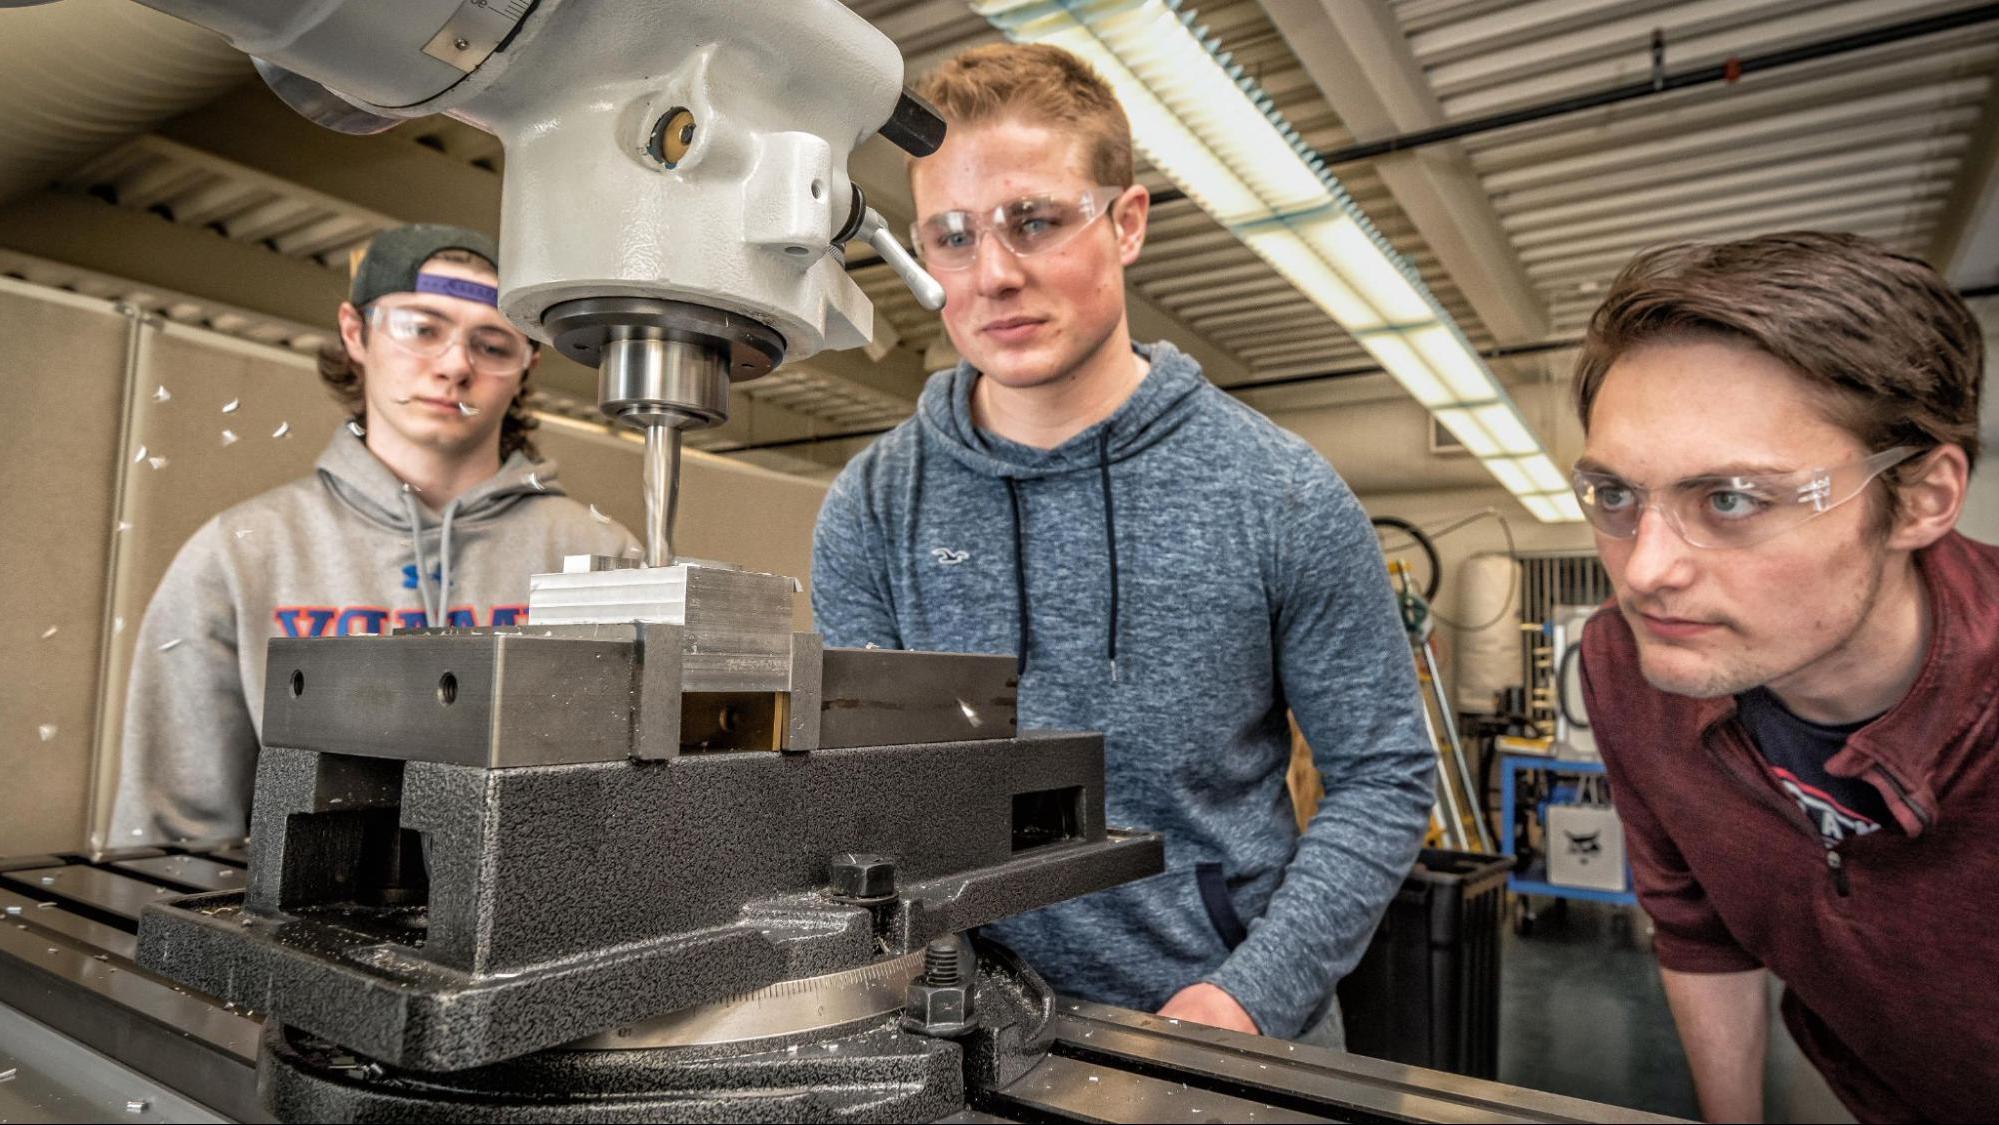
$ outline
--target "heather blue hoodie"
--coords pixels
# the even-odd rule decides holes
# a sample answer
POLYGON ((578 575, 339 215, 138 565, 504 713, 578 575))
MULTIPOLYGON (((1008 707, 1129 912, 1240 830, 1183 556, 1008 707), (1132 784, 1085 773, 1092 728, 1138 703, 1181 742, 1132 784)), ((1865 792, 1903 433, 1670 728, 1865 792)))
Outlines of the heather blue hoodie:
POLYGON ((1153 1011, 1185 985, 1207 979, 1234 995, 1268 1035, 1296 1036, 1363 952, 1380 915, 1413 862, 1432 804, 1432 767, 1410 656, 1369 519, 1331 466, 1302 441, 1209 384, 1191 358, 1164 342, 1137 349, 1152 365, 1136 393, 1107 420, 1046 452, 977 429, 969 405, 977 373, 964 363, 929 379, 916 414, 848 464, 819 515, 812 599, 828 645, 1015 654, 1021 662, 1021 727, 1105 732, 1109 822, 1165 834, 1167 873, 990 927, 1068 994, 1153 1011), (1302 838, 1286 794, 1287 707, 1296 712, 1328 791, 1302 838))

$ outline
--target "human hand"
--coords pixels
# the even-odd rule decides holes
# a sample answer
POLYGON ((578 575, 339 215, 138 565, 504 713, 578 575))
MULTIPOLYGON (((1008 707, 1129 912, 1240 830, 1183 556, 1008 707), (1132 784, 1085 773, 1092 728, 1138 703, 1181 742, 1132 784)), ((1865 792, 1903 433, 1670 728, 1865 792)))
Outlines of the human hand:
POLYGON ((1161 1017, 1183 1020, 1250 1034, 1261 1034, 1254 1020, 1235 998, 1217 985, 1199 981, 1178 991, 1157 1013, 1161 1017))

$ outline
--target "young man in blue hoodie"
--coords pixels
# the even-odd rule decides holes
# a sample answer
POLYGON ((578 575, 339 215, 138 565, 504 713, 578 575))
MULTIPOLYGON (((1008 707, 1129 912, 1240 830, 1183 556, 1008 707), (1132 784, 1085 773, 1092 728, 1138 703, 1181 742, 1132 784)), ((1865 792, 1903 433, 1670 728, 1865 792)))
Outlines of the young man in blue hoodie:
POLYGON ((383 634, 402 627, 508 625, 524 617, 529 574, 559 570, 563 555, 635 552, 631 534, 563 495, 552 464, 537 459, 521 395, 538 353, 497 308, 497 248, 482 234, 448 226, 420 225, 387 230, 372 241, 338 315, 342 338, 320 355, 320 378, 354 415, 334 432, 312 475, 247 500, 210 520, 181 548, 149 604, 134 653, 109 847, 241 836, 246 830, 260 735, 267 641, 272 637, 383 634))
POLYGON ((949 294, 943 320, 963 362, 930 378, 916 415, 849 463, 821 512, 814 549, 814 608, 828 645, 1017 654, 1022 728, 1104 731, 1110 820, 1166 835, 1166 874, 991 926, 1065 993, 1236 1030, 1340 1044, 1331 988, 1361 955, 1384 908, 1412 864, 1432 806, 1432 762, 1407 646, 1369 519, 1331 466, 1304 443, 1209 384, 1194 361, 1168 343, 1134 345, 1126 322, 1123 271, 1142 249, 1150 196, 1134 182, 1130 129, 1111 89, 1080 60, 1049 46, 991 45, 959 55, 923 86, 951 127, 941 151, 912 165, 918 251, 949 294), (1298 716, 1327 792, 1301 837, 1286 794, 1287 708, 1298 716))

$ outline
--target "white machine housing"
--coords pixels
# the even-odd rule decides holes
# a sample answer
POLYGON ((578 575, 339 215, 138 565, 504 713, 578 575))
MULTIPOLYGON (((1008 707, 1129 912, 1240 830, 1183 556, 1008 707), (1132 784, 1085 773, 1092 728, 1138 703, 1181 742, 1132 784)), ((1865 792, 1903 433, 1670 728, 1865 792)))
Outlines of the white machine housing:
POLYGON ((555 305, 582 298, 639 297, 688 302, 751 317, 783 335, 786 359, 865 344, 872 330, 872 307, 830 248, 855 202, 846 170, 850 152, 890 118, 902 89, 903 61, 893 42, 837 0, 403 0, 390 4, 360 0, 140 0, 147 5, 218 31, 245 52, 316 81, 359 109, 391 119, 444 113, 497 135, 504 143, 501 308, 521 328, 548 341, 542 314, 555 305), (678 108, 693 114, 693 141, 671 167, 658 157, 654 137, 663 118, 678 108))

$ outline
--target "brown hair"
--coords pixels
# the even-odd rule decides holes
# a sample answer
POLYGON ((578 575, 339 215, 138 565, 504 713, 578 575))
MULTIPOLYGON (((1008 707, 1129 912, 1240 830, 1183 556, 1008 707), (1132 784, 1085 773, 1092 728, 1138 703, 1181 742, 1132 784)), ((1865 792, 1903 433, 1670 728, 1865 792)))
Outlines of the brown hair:
POLYGON ((995 43, 973 48, 956 55, 918 83, 916 92, 937 107, 950 126, 966 126, 1012 117, 1037 124, 1056 124, 1074 133, 1084 144, 1086 170, 1096 184, 1124 188, 1135 182, 1130 123, 1109 84, 1083 60, 1061 48, 1044 44, 995 43))
MULTIPOLYGON (((1725 243, 1681 243, 1644 250, 1621 271, 1588 325, 1575 372, 1574 395, 1585 432, 1606 373, 1621 356, 1648 344, 1708 338, 1747 344, 1781 361, 1821 392, 1830 420, 1851 432, 1872 452, 1904 445, 1926 450, 1947 444, 1960 445, 1975 466, 1979 450, 1979 398, 1984 366, 1982 330, 1964 302, 1929 264, 1864 237, 1845 233, 1788 232, 1725 243)), ((1887 472, 1890 521, 1898 510, 1893 486, 1907 481, 1920 462, 1914 458, 1887 472)))
MULTIPOLYGON (((337 335, 321 347, 316 358, 319 376, 338 402, 350 408, 352 421, 366 427, 366 406, 362 388, 363 370, 348 354, 342 340, 337 335)), ((540 454, 530 434, 540 423, 526 410, 527 380, 524 376, 521 388, 509 404, 501 426, 499 441, 499 457, 503 464, 517 449, 531 459, 540 460, 540 454)), ((463 249, 445 249, 431 256, 425 262, 442 262, 481 267, 498 272, 494 264, 482 256, 463 249)), ((367 327, 365 320, 361 329, 365 337, 367 327)))

